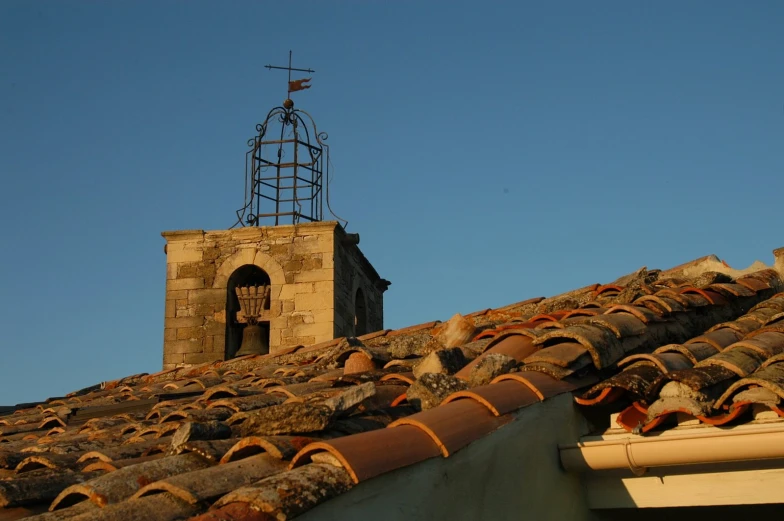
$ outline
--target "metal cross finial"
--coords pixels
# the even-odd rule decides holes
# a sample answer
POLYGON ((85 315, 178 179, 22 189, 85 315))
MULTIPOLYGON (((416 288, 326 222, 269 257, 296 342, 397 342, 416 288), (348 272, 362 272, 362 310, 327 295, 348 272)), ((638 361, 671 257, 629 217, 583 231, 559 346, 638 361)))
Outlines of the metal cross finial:
POLYGON ((316 71, 309 68, 308 69, 296 68, 292 68, 292 52, 290 49, 289 54, 289 62, 287 67, 268 65, 264 66, 270 70, 275 69, 288 70, 288 83, 287 98, 290 98, 292 81, 291 76, 291 71, 296 71, 312 73, 316 71))

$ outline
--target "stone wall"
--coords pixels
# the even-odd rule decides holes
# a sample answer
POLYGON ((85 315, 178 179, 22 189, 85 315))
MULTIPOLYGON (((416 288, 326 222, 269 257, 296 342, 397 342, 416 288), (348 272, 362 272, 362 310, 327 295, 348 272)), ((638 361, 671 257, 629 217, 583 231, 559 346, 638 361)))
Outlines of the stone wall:
POLYGON ((334 256, 335 270, 335 311, 334 315, 335 331, 335 336, 355 336, 383 329, 383 293, 386 289, 386 285, 381 281, 378 274, 359 249, 341 229, 335 236, 334 256), (355 325, 355 318, 357 314, 357 298, 364 298, 366 324, 363 330, 356 330, 355 325), (357 294, 361 288, 361 295, 357 294))
POLYGON ((344 284, 361 284, 367 296, 370 322, 376 330, 382 328, 381 293, 373 289, 372 276, 378 276, 356 246, 341 243, 345 233, 335 221, 271 227, 250 227, 233 230, 211 231, 196 230, 165 232, 167 260, 167 273, 164 333, 164 368, 221 360, 226 357, 227 287, 230 275, 244 265, 254 265, 266 272, 271 281, 270 309, 261 317, 270 325, 270 349, 273 353, 289 346, 312 344, 334 338, 337 330, 344 331, 353 311, 353 300, 349 300, 343 289, 344 284), (336 285, 340 287, 340 317, 335 315, 336 285))

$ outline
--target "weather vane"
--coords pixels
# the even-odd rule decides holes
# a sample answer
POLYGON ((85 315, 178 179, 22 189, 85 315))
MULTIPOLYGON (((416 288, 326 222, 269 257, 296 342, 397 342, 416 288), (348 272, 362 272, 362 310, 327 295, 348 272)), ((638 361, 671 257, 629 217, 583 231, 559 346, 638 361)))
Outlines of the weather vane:
POLYGON ((291 72, 296 71, 301 72, 314 73, 315 71, 309 68, 308 69, 296 68, 292 67, 292 52, 290 49, 289 54, 289 62, 287 67, 268 65, 264 66, 271 70, 273 69, 288 70, 288 86, 287 97, 283 104, 285 108, 289 109, 293 106, 293 102, 290 98, 292 92, 303 90, 310 88, 309 81, 310 83, 311 78, 306 78, 295 80, 291 80, 291 72))

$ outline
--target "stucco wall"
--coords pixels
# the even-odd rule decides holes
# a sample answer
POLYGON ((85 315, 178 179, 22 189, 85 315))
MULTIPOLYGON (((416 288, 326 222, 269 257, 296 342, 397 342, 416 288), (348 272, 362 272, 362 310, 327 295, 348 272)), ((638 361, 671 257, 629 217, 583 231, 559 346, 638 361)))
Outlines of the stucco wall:
POLYGON ((558 443, 572 442, 585 432, 584 419, 575 412, 571 395, 565 394, 521 410, 514 421, 488 436, 475 442, 448 458, 436 458, 380 476, 358 485, 347 493, 327 502, 298 518, 304 521, 395 520, 543 520, 584 521, 597 519, 587 507, 578 476, 565 473, 559 465, 558 443))

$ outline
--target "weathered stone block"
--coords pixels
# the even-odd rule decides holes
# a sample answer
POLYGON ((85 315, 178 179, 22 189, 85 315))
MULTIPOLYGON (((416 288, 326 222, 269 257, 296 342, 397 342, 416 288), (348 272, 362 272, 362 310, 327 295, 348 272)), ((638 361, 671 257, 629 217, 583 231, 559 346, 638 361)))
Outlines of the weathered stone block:
POLYGON ((189 291, 188 296, 188 302, 192 304, 218 304, 225 305, 227 297, 227 293, 226 289, 220 288, 217 289, 209 288, 199 289, 189 291))
POLYGON ((314 292, 314 284, 316 283, 310 282, 304 283, 296 283, 292 285, 295 294, 312 293, 314 292))
POLYGON ((194 316, 206 316, 213 315, 216 310, 216 305, 212 304, 197 304, 193 306, 194 312, 194 316))
POLYGON ((203 260, 203 252, 199 249, 194 248, 189 244, 187 245, 181 242, 167 243, 167 263, 197 262, 203 260))
POLYGON ((225 334, 214 335, 213 338, 212 351, 223 354, 225 351, 225 334))
POLYGON ((271 291, 271 298, 275 299, 284 300, 290 299, 294 298, 295 294, 295 284, 287 285, 282 286, 279 290, 277 297, 272 293, 276 290, 274 287, 271 291))
POLYGON ((165 307, 165 317, 169 318, 170 317, 174 317, 176 312, 176 308, 175 301, 173 300, 166 300, 165 307))
POLYGON ((303 265, 302 261, 296 260, 292 260, 285 263, 283 267, 286 272, 298 272, 302 269, 303 265))
POLYGON ((181 353, 177 353, 165 352, 163 360, 165 364, 170 364, 172 365, 182 363, 184 362, 184 355, 181 353))
POLYGON ((184 361, 186 364, 193 365, 211 362, 219 360, 222 360, 222 356, 218 355, 214 353, 190 353, 184 355, 184 361))
POLYGON ((329 281, 320 281, 312 283, 314 292, 318 293, 327 294, 332 294, 335 289, 335 282, 331 280, 329 281))
POLYGON ((180 318, 171 318, 167 319, 165 323, 165 327, 179 329, 177 328, 200 326, 204 324, 204 317, 184 317, 180 318))
POLYGON ((331 294, 323 293, 315 293, 311 294, 302 294, 296 295, 295 302, 295 310, 300 311, 307 311, 329 309, 333 309, 334 303, 331 294))
POLYGON ((189 327, 187 328, 183 328, 177 329, 177 339, 180 340, 196 339, 200 339, 204 337, 204 327, 189 327))
POLYGON ((181 308, 176 310, 175 315, 176 318, 183 318, 192 317, 194 316, 193 309, 189 308, 181 308))
POLYGON ((323 268, 321 269, 312 270, 293 274, 293 283, 305 282, 334 281, 334 272, 330 269, 323 268))
POLYGON ((176 340, 177 335, 177 331, 176 329, 166 328, 168 329, 164 329, 164 341, 171 341, 176 340))
POLYGON ((302 264, 302 270, 305 271, 320 269, 323 267, 322 259, 321 254, 316 254, 312 256, 305 259, 302 264))
POLYGON ((208 318, 205 322, 204 330, 206 335, 219 335, 225 333, 225 324, 216 321, 208 318))
POLYGON ((331 339, 333 332, 333 324, 329 322, 323 322, 318 324, 300 324, 293 327, 294 336, 313 336, 320 339, 327 340, 331 339))
POLYGON ((193 278, 197 277, 198 265, 191 263, 184 263, 179 265, 177 272, 177 278, 193 278))
POLYGON ((332 337, 325 339, 321 340, 317 340, 317 337, 313 336, 298 336, 294 337, 289 345, 298 345, 309 346, 315 344, 319 341, 330 340, 332 337))
POLYGON ((171 342, 164 342, 164 349, 166 353, 179 354, 194 353, 198 353, 202 352, 202 338, 197 339, 169 341, 171 342))
POLYGON ((295 307, 295 304, 293 300, 287 300, 280 303, 282 307, 280 312, 284 313, 288 313, 294 311, 295 307))
POLYGON ((167 281, 167 291, 185 290, 194 289, 200 289, 204 288, 205 284, 203 278, 193 277, 195 278, 181 278, 167 281))
POLYGON ((270 322, 270 328, 275 329, 281 330, 287 327, 288 323, 288 316, 282 316, 277 318, 273 318, 270 322))
POLYGON ((169 300, 187 299, 189 290, 177 290, 173 291, 166 291, 166 299, 169 300))
POLYGON ((179 264, 173 263, 169 264, 167 264, 167 279, 174 279, 177 277, 178 265, 179 264))

